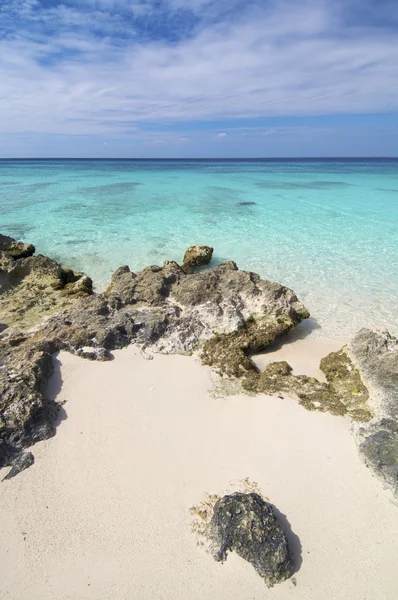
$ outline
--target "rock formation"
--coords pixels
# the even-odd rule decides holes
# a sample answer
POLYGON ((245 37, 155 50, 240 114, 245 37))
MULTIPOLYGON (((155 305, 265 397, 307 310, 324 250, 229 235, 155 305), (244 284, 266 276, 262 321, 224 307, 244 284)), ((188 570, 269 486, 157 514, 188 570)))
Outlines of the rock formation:
POLYGON ((208 265, 211 261, 213 253, 213 248, 209 246, 203 246, 195 245, 191 246, 186 250, 183 261, 183 269, 191 269, 197 267, 204 266, 208 265))
POLYGON ((375 332, 367 329, 361 329, 348 346, 348 351, 355 365, 359 370, 369 392, 369 404, 373 414, 373 419, 365 424, 358 424, 355 428, 360 453, 365 462, 382 482, 390 487, 397 495, 398 489, 398 339, 394 338, 386 331, 375 332))
POLYGON ((251 355, 265 350, 279 337, 284 335, 310 315, 291 289, 239 269, 234 262, 225 262, 206 270, 191 273, 195 259, 188 268, 168 260, 162 266, 150 266, 134 274, 126 265, 116 271, 106 292, 94 295, 91 280, 82 273, 76 273, 43 256, 23 256, 34 247, 0 235, 0 331, 0 466, 12 465, 11 475, 30 465, 33 457, 21 454, 24 449, 54 434, 57 405, 45 396, 46 385, 52 373, 52 354, 62 349, 91 360, 109 360, 111 351, 136 342, 144 350, 171 354, 198 352, 204 364, 211 366, 223 377, 237 380, 246 393, 293 394, 305 408, 349 416, 352 420, 361 455, 369 467, 396 492, 398 488, 398 341, 386 332, 360 331, 348 346, 322 359, 321 367, 327 379, 326 383, 303 375, 294 375, 287 362, 271 363, 261 374, 251 360, 251 355), (13 255, 8 251, 18 248, 13 255))
POLYGON ((225 496, 217 501, 214 507, 212 520, 210 526, 211 536, 218 549, 214 558, 219 561, 225 561, 229 551, 234 551, 241 557, 251 563, 258 573, 269 587, 288 579, 293 573, 293 565, 286 537, 282 527, 277 518, 271 504, 263 500, 259 494, 255 493, 236 493, 225 496))
POLYGON ((235 366, 239 370, 241 360, 249 362, 247 352, 263 350, 279 336, 285 334, 309 314, 291 290, 249 272, 240 271, 234 262, 227 262, 198 273, 188 273, 176 263, 168 261, 162 266, 152 266, 134 274, 126 265, 116 271, 106 292, 92 295, 91 280, 85 276, 62 268, 59 264, 43 256, 15 259, 3 252, 2 291, 0 298, 0 321, 4 324, 0 339, 0 390, 0 465, 19 465, 18 453, 40 440, 53 435, 57 406, 45 397, 45 388, 52 371, 51 353, 63 349, 93 360, 108 360, 112 350, 136 343, 144 349, 165 353, 190 353, 202 347, 208 362, 218 366, 218 354, 213 352, 212 340, 222 340, 236 355, 236 359, 221 361, 227 375, 233 375, 235 366))
POLYGON ((24 329, 41 322, 44 318, 70 303, 70 299, 84 297, 92 293, 92 280, 82 273, 76 273, 70 269, 64 269, 56 262, 42 255, 34 256, 35 248, 30 244, 25 244, 4 236, 0 236, 0 292, 0 330, 13 326, 19 329, 24 329))
POLYGON ((13 258, 15 259, 24 258, 31 256, 35 253, 35 247, 31 244, 27 244, 18 241, 11 237, 0 234, 0 251, 5 252, 13 258))

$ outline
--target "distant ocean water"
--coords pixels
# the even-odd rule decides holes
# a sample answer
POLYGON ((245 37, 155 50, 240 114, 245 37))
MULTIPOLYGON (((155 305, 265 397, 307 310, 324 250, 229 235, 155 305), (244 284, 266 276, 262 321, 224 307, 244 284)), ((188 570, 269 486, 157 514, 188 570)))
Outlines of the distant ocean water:
POLYGON ((94 279, 97 289, 104 289, 117 266, 127 264, 134 270, 169 259, 181 261, 185 248, 193 243, 214 245, 216 261, 235 259, 240 268, 248 269, 293 288, 310 310, 316 324, 312 336, 338 338, 349 336, 362 326, 386 327, 398 335, 398 160, 328 160, 175 161, 95 160, 0 160, 0 231, 35 244, 38 251, 55 258, 64 264, 86 272, 94 279))

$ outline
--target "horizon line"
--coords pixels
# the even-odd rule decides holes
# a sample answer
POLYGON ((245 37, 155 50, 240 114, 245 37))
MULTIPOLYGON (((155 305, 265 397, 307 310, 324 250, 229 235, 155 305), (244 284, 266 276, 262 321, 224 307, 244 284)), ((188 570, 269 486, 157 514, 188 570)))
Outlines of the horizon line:
POLYGON ((265 157, 261 156, 247 157, 73 157, 0 157, 0 161, 16 161, 41 160, 45 161, 56 160, 117 160, 156 161, 185 161, 189 160, 204 161, 243 161, 258 160, 267 161, 290 160, 379 160, 398 160, 398 156, 314 156, 296 157, 292 156, 288 157, 265 157))

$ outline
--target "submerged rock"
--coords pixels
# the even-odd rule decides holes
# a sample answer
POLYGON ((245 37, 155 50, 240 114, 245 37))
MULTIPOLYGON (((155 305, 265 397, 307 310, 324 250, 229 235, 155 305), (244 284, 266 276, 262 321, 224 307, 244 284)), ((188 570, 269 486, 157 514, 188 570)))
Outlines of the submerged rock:
POLYGON ((191 246, 186 250, 183 261, 183 268, 193 268, 208 265, 212 259, 213 251, 214 251, 212 247, 204 245, 194 245, 196 246, 191 246))
POLYGON ((236 493, 225 496, 216 502, 210 527, 213 539, 218 548, 215 559, 219 561, 225 561, 229 551, 234 551, 241 557, 252 564, 269 588, 293 576, 293 564, 285 534, 271 504, 263 500, 258 493, 236 493))
POLYGON ((252 206, 256 205, 256 202, 250 201, 244 201, 236 203, 238 204, 236 205, 240 206, 252 206))

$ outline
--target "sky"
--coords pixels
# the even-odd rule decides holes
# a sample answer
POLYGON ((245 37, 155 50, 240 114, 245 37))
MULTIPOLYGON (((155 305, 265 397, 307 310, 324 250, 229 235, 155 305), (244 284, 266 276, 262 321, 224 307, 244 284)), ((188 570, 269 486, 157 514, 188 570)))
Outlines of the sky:
POLYGON ((0 0, 0 158, 17 157, 268 157, 398 156, 398 0, 62 0, 0 0))

